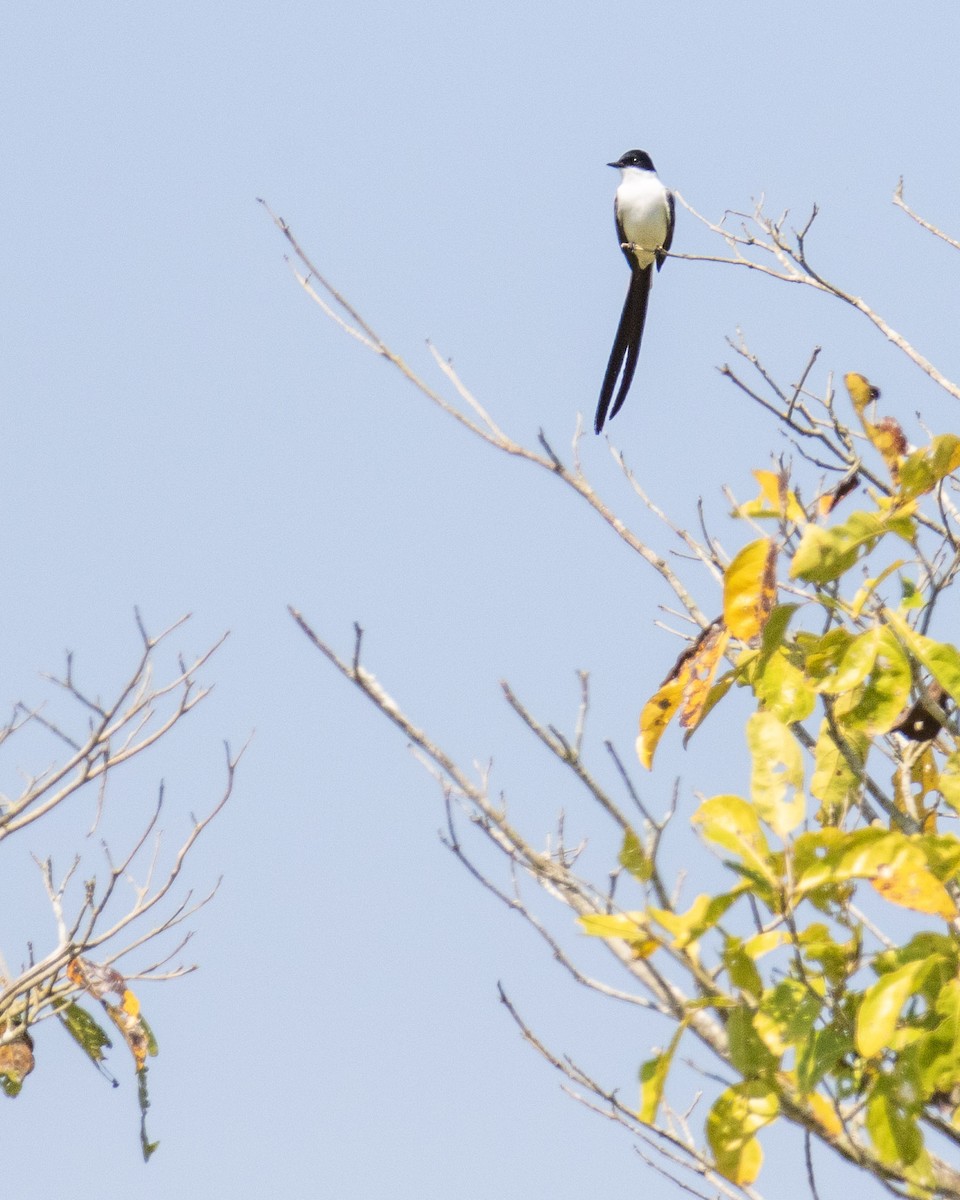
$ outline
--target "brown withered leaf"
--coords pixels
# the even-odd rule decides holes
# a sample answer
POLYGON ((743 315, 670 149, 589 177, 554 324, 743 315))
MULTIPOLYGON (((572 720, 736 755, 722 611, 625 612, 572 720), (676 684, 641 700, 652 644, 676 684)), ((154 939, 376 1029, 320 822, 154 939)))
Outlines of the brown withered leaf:
POLYGON ((937 915, 947 920, 954 920, 957 916, 957 908, 944 885, 931 871, 924 867, 897 868, 883 864, 871 882, 876 891, 893 904, 926 914, 937 915))
POLYGON ((150 1047, 150 1036, 141 1016, 139 1002, 134 993, 128 989, 124 993, 123 999, 120 1005, 104 1004, 105 1010, 119 1030, 134 1057, 137 1071, 143 1070, 150 1047))
POLYGON ((828 516, 844 498, 857 488, 860 482, 860 477, 858 471, 853 471, 846 476, 830 491, 820 496, 818 502, 818 510, 821 516, 828 516))
POLYGON ((24 1033, 9 1042, 0 1045, 0 1075, 9 1081, 8 1090, 10 1085, 18 1090, 22 1081, 34 1068, 33 1041, 29 1034, 24 1033))
POLYGON ((73 983, 86 989, 98 999, 103 1000, 107 994, 112 993, 122 996, 127 984, 123 976, 113 968, 96 964, 76 956, 67 964, 67 976, 73 983))
POLYGON ((721 620, 716 620, 702 632, 693 647, 687 652, 685 665, 684 684, 679 722, 682 729, 693 729, 699 723, 715 676, 729 641, 729 632, 721 620))
POLYGON ((729 636, 722 618, 717 618, 703 630, 695 642, 680 655, 654 695, 646 702, 641 713, 636 747, 640 762, 647 770, 651 769, 655 751, 666 728, 678 711, 682 711, 685 729, 696 722, 703 711, 714 675, 729 636))
POLYGON ((874 424, 864 421, 864 428, 872 443, 882 456, 889 471, 894 485, 899 484, 899 466, 901 458, 906 455, 909 444, 899 423, 892 417, 886 417, 874 424))
POLYGON ((93 963, 86 959, 75 957, 67 965, 67 974, 71 982, 86 989, 100 1001, 108 1015, 120 1032, 134 1057, 138 1073, 143 1070, 148 1053, 156 1053, 156 1046, 149 1029, 141 1014, 139 1000, 127 986, 125 978, 113 968, 93 963), (111 993, 119 997, 119 1004, 110 1003, 107 998, 111 993))

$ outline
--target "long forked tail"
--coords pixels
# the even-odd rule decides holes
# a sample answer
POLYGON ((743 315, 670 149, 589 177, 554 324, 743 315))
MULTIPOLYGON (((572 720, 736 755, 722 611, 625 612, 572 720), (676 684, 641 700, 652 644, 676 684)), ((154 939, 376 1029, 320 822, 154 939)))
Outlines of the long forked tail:
POLYGON ((652 281, 652 266, 634 270, 603 381, 595 419, 595 433, 600 434, 608 415, 612 419, 621 408, 628 392, 635 372, 644 328, 649 294, 652 281), (623 372, 616 398, 610 410, 610 403, 622 365, 623 372))

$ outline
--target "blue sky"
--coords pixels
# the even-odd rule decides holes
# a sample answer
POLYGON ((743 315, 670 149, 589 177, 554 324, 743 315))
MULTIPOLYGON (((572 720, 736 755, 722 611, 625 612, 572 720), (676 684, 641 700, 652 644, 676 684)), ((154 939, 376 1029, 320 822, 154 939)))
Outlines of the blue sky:
MULTIPOLYGON (((367 629, 367 664, 419 722, 465 761, 489 759, 534 840, 572 796, 505 710, 497 682, 505 676, 543 718, 570 727, 581 667, 593 674, 592 751, 608 737, 629 755, 640 707, 673 662, 678 646, 652 624, 664 596, 654 577, 551 480, 485 451, 319 315, 283 264, 285 246, 254 197, 267 198, 319 265, 393 346, 429 374, 428 337, 511 434, 530 442, 541 427, 566 451, 579 412, 590 418, 627 282, 611 219, 615 175, 603 165, 634 145, 649 150, 664 180, 711 217, 765 194, 772 210, 822 208, 811 249, 821 270, 867 298, 955 378, 958 298, 952 259, 889 204, 900 174, 912 204, 955 234, 960 228, 955 61, 960 22, 955 5, 797 5, 448 5, 399 3, 43 6, 9 13, 0 52, 4 162, 0 476, 5 504, 5 585, 0 594, 0 705, 44 694, 39 676, 71 649, 92 687, 107 691, 137 652, 134 604, 154 630, 192 611, 179 643, 188 654, 232 631, 206 676, 216 691, 133 789, 166 778, 172 825, 216 796, 223 739, 254 737, 231 804, 194 856, 192 881, 226 879, 191 948, 204 969, 185 982, 142 990, 163 1051, 151 1073, 151 1131, 163 1144, 149 1168, 140 1163, 133 1084, 111 1091, 50 1024, 38 1033, 38 1069, 3 1115, 4 1182, 17 1195, 44 1169, 79 1195, 134 1188, 146 1199, 200 1189, 205 1196, 576 1197, 649 1183, 626 1138, 563 1098, 550 1071, 525 1048, 495 998, 499 978, 538 1030, 629 1090, 658 1030, 580 995, 521 926, 476 887, 438 843, 440 799, 397 735, 313 653, 285 611, 293 602, 326 638, 348 651, 355 619, 367 629)), ((610 431, 650 494, 682 523, 693 523, 699 495, 733 547, 721 483, 746 497, 780 435, 716 373, 737 326, 783 378, 794 379, 815 343, 824 346, 816 380, 854 369, 879 382, 908 427, 917 408, 934 429, 950 428, 952 403, 840 306, 730 270, 677 260, 656 280, 637 383, 610 431)), ((742 788, 745 769, 727 734, 707 732, 685 757, 673 746, 643 788, 656 808, 681 772, 686 794, 742 788)), ((17 939, 0 945, 11 964, 53 932, 28 852, 47 853, 39 827, 8 846, 2 907, 16 910, 17 939)), ((642 532, 667 542, 626 490, 602 440, 588 440, 582 458, 597 487, 642 532)), ((706 251, 706 234, 681 212, 673 248, 706 251)))

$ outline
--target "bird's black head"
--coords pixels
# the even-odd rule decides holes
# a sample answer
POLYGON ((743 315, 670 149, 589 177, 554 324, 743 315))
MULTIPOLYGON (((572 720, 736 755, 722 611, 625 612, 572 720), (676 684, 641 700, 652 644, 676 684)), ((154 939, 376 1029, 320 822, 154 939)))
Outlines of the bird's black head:
POLYGON ((655 171, 654 165, 650 157, 645 151, 634 149, 624 153, 619 160, 606 164, 612 167, 621 168, 632 167, 651 171, 655 171))

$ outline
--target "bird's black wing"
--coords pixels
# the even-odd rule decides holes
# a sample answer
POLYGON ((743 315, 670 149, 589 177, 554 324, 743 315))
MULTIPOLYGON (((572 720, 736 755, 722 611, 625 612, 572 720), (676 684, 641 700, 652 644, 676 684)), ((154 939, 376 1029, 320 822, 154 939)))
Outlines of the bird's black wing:
POLYGON ((667 191, 668 213, 667 233, 661 250, 657 252, 656 258, 658 271, 661 269, 672 244, 675 222, 675 200, 673 192, 667 191))

